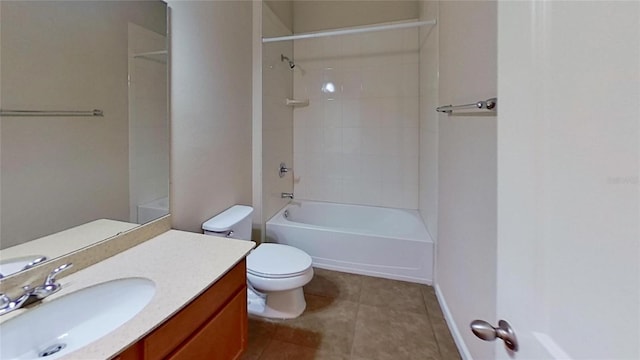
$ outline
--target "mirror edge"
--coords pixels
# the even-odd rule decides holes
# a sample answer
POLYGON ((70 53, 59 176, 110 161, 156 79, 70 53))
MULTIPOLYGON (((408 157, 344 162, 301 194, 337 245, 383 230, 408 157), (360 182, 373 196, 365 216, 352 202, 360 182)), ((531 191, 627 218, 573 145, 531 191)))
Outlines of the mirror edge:
POLYGON ((166 10, 165 19, 165 28, 167 55, 167 112, 166 125, 168 130, 169 150, 169 176, 168 183, 169 213, 164 216, 99 241, 66 254, 52 258, 27 270, 20 271, 0 278, 0 293, 4 293, 8 290, 38 281, 58 266, 67 262, 74 262, 74 267, 60 277, 71 274, 142 243, 171 229, 172 189, 171 170, 172 166, 171 157, 171 49, 172 42, 171 33, 171 8, 167 0, 158 0, 165 5, 166 10))
POLYGON ((127 250, 166 232, 171 229, 171 213, 165 216, 99 242, 51 260, 30 269, 10 275, 0 280, 0 293, 6 293, 14 289, 19 288, 25 285, 41 282, 47 274, 60 265, 71 262, 75 265, 61 277, 66 276, 127 250))

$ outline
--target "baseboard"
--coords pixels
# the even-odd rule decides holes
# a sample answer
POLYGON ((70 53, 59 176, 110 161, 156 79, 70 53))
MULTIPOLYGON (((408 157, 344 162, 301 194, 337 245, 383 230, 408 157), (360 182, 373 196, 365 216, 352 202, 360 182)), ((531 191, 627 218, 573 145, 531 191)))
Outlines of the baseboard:
POLYGON ((473 360, 473 359, 454 320, 452 315, 448 307, 445 299, 438 285, 436 283, 434 286, 436 296, 440 306, 449 329, 451 333, 460 354, 463 360, 473 360))

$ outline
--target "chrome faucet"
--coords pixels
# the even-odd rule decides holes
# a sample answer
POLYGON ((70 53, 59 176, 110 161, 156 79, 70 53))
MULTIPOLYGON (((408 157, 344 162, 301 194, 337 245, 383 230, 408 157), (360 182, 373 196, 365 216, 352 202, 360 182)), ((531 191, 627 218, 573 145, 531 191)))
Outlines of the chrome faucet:
POLYGON ((34 288, 28 285, 23 287, 23 294, 13 300, 8 296, 4 294, 0 294, 0 315, 3 315, 20 308, 41 300, 55 293, 61 289, 62 285, 56 281, 56 277, 59 273, 72 267, 72 263, 68 263, 60 266, 53 270, 46 278, 43 284, 34 288))
POLYGON ((279 168, 279 177, 282 178, 286 175, 285 174, 293 170, 292 168, 287 167, 286 163, 282 162, 281 161, 279 168))
POLYGON ((292 193, 283 192, 282 194, 281 192, 281 198, 285 198, 294 199, 294 194, 292 193))
POLYGON ((30 292, 32 289, 28 285, 23 287, 24 293, 16 299, 12 299, 8 296, 4 294, 0 294, 0 315, 3 315, 18 309, 22 307, 31 296, 30 292))
POLYGON ((47 257, 45 256, 41 256, 43 257, 39 257, 33 260, 24 266, 20 271, 24 271, 29 269, 33 267, 42 263, 47 260, 47 257))
MULTIPOLYGON (((33 267, 42 263, 47 260, 47 257, 46 256, 42 256, 42 257, 37 258, 28 263, 21 269, 18 272, 27 270, 33 267)), ((0 279, 4 278, 5 277, 4 275, 0 273, 0 279)))

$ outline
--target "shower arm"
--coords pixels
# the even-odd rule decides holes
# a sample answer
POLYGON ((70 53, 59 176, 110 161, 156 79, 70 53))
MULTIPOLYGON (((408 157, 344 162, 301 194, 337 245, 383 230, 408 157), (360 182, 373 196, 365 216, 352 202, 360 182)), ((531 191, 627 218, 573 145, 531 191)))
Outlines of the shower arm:
POLYGON ((296 65, 295 64, 293 61, 286 56, 282 54, 281 55, 281 62, 287 62, 290 68, 290 69, 294 69, 296 65))

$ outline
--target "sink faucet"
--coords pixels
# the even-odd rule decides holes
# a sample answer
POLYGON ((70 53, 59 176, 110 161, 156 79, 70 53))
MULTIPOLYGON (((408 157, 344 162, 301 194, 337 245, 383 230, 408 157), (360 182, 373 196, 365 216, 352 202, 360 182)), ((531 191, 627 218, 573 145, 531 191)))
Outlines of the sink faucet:
POLYGON ((28 270, 29 269, 33 267, 42 263, 47 260, 47 257, 45 256, 41 256, 43 257, 39 257, 33 260, 24 266, 20 271, 28 270))
POLYGON ((60 266, 53 270, 46 278, 43 284, 34 288, 28 285, 23 287, 23 294, 14 299, 12 299, 8 296, 4 294, 0 294, 0 315, 3 315, 43 299, 55 293, 61 289, 62 285, 56 281, 56 277, 59 273, 72 267, 72 263, 68 263, 60 266))
MULTIPOLYGON (((20 270, 18 271, 24 271, 29 269, 47 260, 47 258, 46 256, 42 256, 35 259, 28 263, 20 270)), ((5 277, 1 272, 0 275, 0 279, 2 279, 5 277)))

